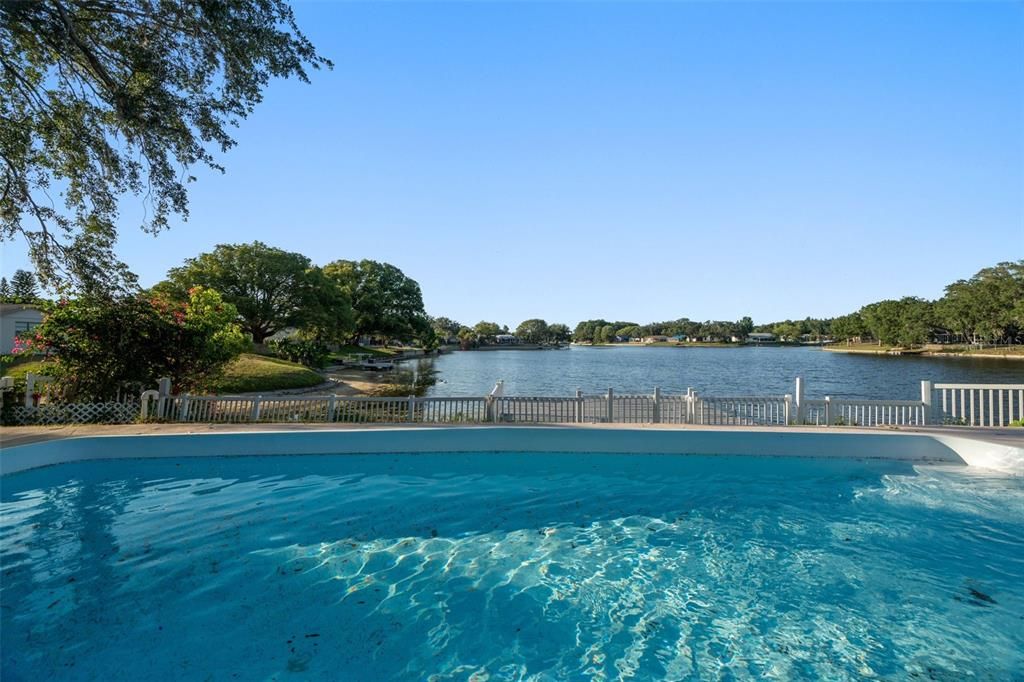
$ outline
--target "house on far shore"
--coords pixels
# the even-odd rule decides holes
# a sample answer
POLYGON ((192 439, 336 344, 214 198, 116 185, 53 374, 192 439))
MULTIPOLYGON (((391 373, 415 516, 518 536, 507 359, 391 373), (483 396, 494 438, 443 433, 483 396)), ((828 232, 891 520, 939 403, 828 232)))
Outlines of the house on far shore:
POLYGON ((42 311, 36 306, 28 304, 0 304, 0 354, 10 354, 13 348, 16 336, 29 333, 42 322, 43 316, 42 311))
POLYGON ((515 335, 509 334, 499 334, 495 336, 495 340, 496 344, 501 345, 519 345, 519 339, 515 335))
POLYGON ((747 343, 759 344, 762 343, 772 343, 776 341, 776 336, 772 333, 759 333, 755 332, 747 335, 747 343))
POLYGON ((654 335, 644 338, 644 343, 654 343, 667 342, 669 339, 669 337, 664 335, 654 335))

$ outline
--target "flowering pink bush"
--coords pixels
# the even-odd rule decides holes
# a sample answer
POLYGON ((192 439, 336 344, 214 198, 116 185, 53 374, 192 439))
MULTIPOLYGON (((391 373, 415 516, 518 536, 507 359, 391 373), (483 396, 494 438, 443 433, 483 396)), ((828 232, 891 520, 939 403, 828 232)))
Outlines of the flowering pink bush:
POLYGON ((55 357, 51 373, 56 379, 56 390, 68 399, 104 399, 116 393, 119 386, 127 382, 153 384, 159 377, 169 376, 175 385, 187 390, 200 388, 217 374, 246 347, 248 342, 236 323, 237 314, 233 306, 224 303, 217 292, 196 286, 185 303, 160 298, 130 297, 119 299, 81 298, 51 307, 31 340, 22 340, 22 348, 43 349, 55 357))

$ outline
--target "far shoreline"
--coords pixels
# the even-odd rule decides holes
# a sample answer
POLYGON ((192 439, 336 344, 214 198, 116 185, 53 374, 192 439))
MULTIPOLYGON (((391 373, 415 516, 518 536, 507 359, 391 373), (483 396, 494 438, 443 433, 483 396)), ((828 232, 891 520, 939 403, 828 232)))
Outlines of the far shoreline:
POLYGON ((964 352, 951 352, 920 349, 850 348, 839 346, 826 346, 821 348, 827 352, 895 357, 918 356, 932 358, 967 359, 990 359, 1024 361, 1024 353, 1002 353, 984 352, 980 353, 964 352))
POLYGON ((829 352, 894 357, 916 356, 934 358, 987 359, 1024 361, 1024 346, 1019 347, 1021 352, 978 352, 939 351, 928 349, 902 349, 887 347, 848 347, 838 344, 806 344, 772 343, 753 344, 743 343, 668 343, 664 342, 646 343, 618 343, 588 344, 572 343, 573 346, 596 348, 612 348, 616 347, 645 348, 659 347, 666 348, 732 348, 765 347, 789 349, 800 348, 813 348, 829 352))

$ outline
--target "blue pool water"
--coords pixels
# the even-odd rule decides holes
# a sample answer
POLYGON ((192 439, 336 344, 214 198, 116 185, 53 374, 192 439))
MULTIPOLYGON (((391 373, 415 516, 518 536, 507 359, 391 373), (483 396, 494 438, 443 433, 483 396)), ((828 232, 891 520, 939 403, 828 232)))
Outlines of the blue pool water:
POLYGON ((1024 670, 1024 479, 968 470, 878 462, 655 455, 505 454, 256 457, 102 461, 69 464, 6 476, 0 494, 0 583, 2 680, 219 680, 806 679, 1020 679, 1024 670))

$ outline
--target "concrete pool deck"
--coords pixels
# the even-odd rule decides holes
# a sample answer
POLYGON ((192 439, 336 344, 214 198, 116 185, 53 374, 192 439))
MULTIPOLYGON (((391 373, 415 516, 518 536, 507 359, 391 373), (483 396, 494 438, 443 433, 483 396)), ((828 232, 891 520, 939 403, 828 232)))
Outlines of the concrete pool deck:
MULTIPOLYGON (((186 434, 269 432, 344 431, 388 430, 407 428, 428 429, 478 428, 493 426, 488 424, 418 424, 412 425, 377 423, 365 424, 325 424, 304 422, 300 423, 215 424, 183 423, 155 423, 145 424, 25 426, 0 427, 0 448, 13 447, 51 440, 97 436, 186 434)), ((944 427, 839 427, 793 426, 787 427, 671 425, 663 424, 494 424, 501 427, 518 428, 644 430, 696 431, 766 433, 814 433, 877 434, 886 433, 939 435, 960 437, 999 445, 1024 448, 1024 428, 944 427)))
POLYGON ((1005 429, 808 427, 717 427, 658 425, 446 425, 344 424, 267 424, 164 424, 92 425, 54 427, 11 427, 0 430, 0 475, 71 461, 104 459, 211 456, 457 452, 555 452, 726 455, 903 460, 923 464, 969 465, 1024 477, 1024 434, 1005 429))

